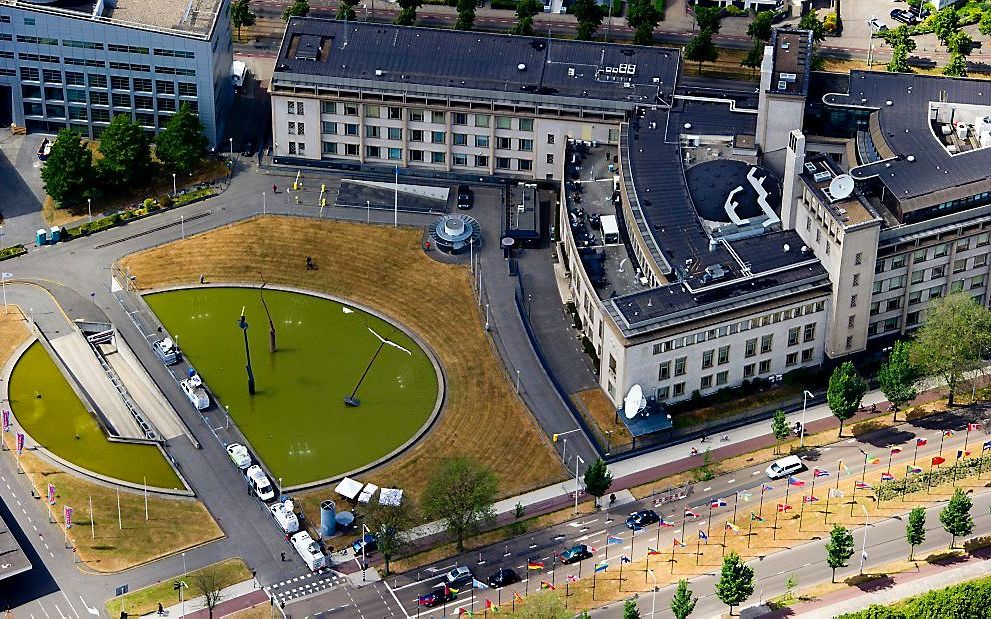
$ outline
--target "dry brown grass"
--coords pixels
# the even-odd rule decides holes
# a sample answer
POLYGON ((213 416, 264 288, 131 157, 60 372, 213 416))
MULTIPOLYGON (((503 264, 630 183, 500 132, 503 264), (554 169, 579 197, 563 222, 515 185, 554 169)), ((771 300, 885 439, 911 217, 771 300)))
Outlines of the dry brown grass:
MULTIPOLYGON (((444 410, 432 430, 407 453, 363 476, 364 480, 387 486, 398 486, 415 495, 421 491, 439 459, 454 456, 470 456, 495 470, 500 480, 500 496, 510 496, 562 479, 565 473, 547 441, 514 391, 492 346, 481 327, 466 267, 433 262, 420 248, 421 230, 412 228, 393 228, 351 223, 269 216, 240 223, 130 256, 123 261, 142 289, 196 284, 203 273, 212 282, 262 281, 331 293, 374 308, 410 327, 430 346, 444 368, 447 389, 444 410), (305 258, 311 255, 318 269, 305 271, 305 258), (306 243, 284 241, 289 239, 306 239, 306 243)), ((329 497, 329 489, 299 495, 308 515, 316 517, 319 500, 329 497)))
POLYGON ((601 389, 596 387, 576 393, 571 396, 578 407, 586 411, 598 427, 604 433, 609 432, 609 443, 618 445, 630 443, 632 438, 628 430, 622 422, 617 419, 616 408, 606 396, 601 389))
MULTIPOLYGON (((166 575, 163 580, 153 585, 108 600, 104 605, 110 617, 118 616, 122 609, 132 616, 146 615, 156 611, 159 603, 166 607, 175 604, 177 595, 173 588, 176 575, 166 575)), ((187 600, 204 595, 196 589, 194 577, 202 573, 214 573, 218 575, 220 589, 251 579, 252 572, 241 558, 231 558, 191 572, 183 578, 189 587, 186 594, 187 600)), ((270 609, 269 605, 265 604, 266 608, 270 609)))

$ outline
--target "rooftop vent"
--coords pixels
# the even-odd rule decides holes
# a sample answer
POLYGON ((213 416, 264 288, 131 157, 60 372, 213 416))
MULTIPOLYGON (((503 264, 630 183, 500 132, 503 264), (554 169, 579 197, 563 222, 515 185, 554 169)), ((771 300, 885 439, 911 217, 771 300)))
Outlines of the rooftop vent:
POLYGON ((522 63, 521 63, 517 65, 518 72, 519 71, 525 71, 526 69, 526 64, 522 63))
POLYGON ((909 162, 914 162, 915 160, 915 159, 914 155, 910 155, 905 159, 909 162))
POLYGON ((721 264, 716 264, 710 265, 705 268, 705 279, 708 281, 714 281, 722 278, 726 276, 726 271, 721 264))

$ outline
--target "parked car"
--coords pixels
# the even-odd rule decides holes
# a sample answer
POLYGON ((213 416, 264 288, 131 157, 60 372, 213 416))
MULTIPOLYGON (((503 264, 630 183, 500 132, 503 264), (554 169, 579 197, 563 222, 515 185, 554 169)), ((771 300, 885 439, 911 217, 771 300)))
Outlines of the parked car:
POLYGON ((593 556, 585 544, 580 544, 571 547, 560 555, 560 559, 563 564, 569 564, 578 562, 593 556))
POLYGON ((875 17, 873 17, 867 22, 873 33, 875 33, 887 30, 888 26, 879 20, 875 17))
POLYGON ((896 8, 891 11, 889 15, 894 20, 910 25, 915 24, 918 20, 914 13, 901 9, 896 8))
POLYGON ((426 594, 418 597, 418 603, 429 608, 440 606, 455 598, 455 594, 445 585, 439 585, 426 594))
POLYGON ((374 535, 369 533, 366 533, 360 538, 352 543, 352 549, 355 555, 356 556, 361 555, 363 550, 367 553, 365 554, 373 552, 377 549, 377 541, 374 535))
POLYGON ((232 462, 240 469, 247 469, 252 463, 251 457, 246 447, 238 443, 231 443, 225 448, 232 462))
POLYGON ((252 465, 246 470, 245 474, 248 480, 250 486, 257 496, 263 501, 269 501, 275 498, 274 490, 268 478, 258 465, 252 465))
POLYGON ((771 479, 775 479, 789 476, 800 471, 805 468, 803 463, 797 456, 791 455, 777 460, 769 465, 766 470, 767 476, 771 479))
POLYGON ((465 586, 469 586, 474 582, 474 577, 470 569, 464 566, 458 566, 446 574, 446 585, 451 588, 458 589, 465 586))
POLYGON ((493 573, 488 580, 489 587, 498 588, 510 585, 521 581, 521 578, 516 571, 510 568, 502 568, 493 573))
POLYGON ((642 510, 633 513, 627 518, 626 523, 627 526, 632 529, 640 529, 660 521, 658 514, 653 510, 642 510))
POLYGON ((457 203, 457 208, 464 210, 471 209, 473 205, 473 195, 471 190, 467 185, 463 184, 458 186, 457 203))

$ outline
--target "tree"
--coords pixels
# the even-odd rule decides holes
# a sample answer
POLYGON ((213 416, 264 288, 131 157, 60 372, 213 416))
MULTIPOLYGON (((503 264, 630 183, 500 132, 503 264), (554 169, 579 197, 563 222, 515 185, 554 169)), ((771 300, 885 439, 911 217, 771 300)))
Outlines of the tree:
POLYGON ((570 11, 575 15, 577 22, 577 38, 580 40, 591 40, 597 30, 603 21, 604 15, 602 10, 597 0, 576 0, 570 7, 570 11))
POLYGON ((155 153, 158 159, 170 170, 179 173, 190 173, 205 155, 208 142, 207 138, 203 135, 203 127, 197 116, 185 102, 180 107, 179 112, 169 119, 163 131, 157 136, 155 153))
POLYGON ((798 28, 811 31, 813 39, 813 45, 817 45, 825 40, 825 27, 823 23, 820 19, 816 10, 811 10, 801 17, 798 28))
POLYGON ((716 594, 721 601, 729 606, 731 615, 734 606, 741 603, 751 596, 754 591, 754 571, 742 561, 737 553, 732 551, 724 557, 720 577, 715 586, 716 594))
POLYGON ((215 607, 218 605, 222 598, 222 590, 224 587, 224 580, 219 570, 212 567, 207 567, 196 572, 191 575, 192 587, 194 591, 204 598, 203 605, 207 608, 210 619, 212 619, 215 607))
POLYGON ((979 23, 979 32, 983 35, 987 36, 991 36, 991 11, 984 11, 984 12, 979 23))
POLYGON ((867 382, 859 376, 852 362, 847 361, 835 368, 830 378, 827 391, 827 404, 834 416, 840 420, 839 434, 841 437, 844 422, 855 414, 859 407, 868 387, 867 382))
POLYGON ((950 36, 946 44, 948 50, 951 54, 956 53, 966 56, 971 53, 974 43, 972 37, 964 31, 957 31, 950 36))
POLYGON ((785 581, 786 595, 788 600, 792 600, 795 596, 795 592, 798 586, 798 580, 797 576, 793 573, 788 576, 785 581))
POLYGON ((650 45, 653 41, 653 32, 661 19, 661 15, 656 8, 653 0, 630 0, 627 5, 627 23, 634 31, 633 43, 639 45, 650 45))
POLYGON ((457 10, 457 19, 455 25, 455 29, 460 30, 472 30, 475 18, 476 0, 457 0, 456 6, 457 10))
POLYGON ((356 10, 355 10, 358 4, 358 0, 340 0, 338 10, 335 17, 339 20, 348 21, 354 21, 357 17, 356 10))
POLYGON ((584 482, 586 491, 595 498, 596 505, 598 505, 598 500, 607 492, 613 481, 613 476, 609 471, 605 462, 599 457, 587 467, 584 473, 584 482))
POLYGON ((940 10, 933 16, 932 21, 933 31, 939 40, 943 45, 947 45, 952 35, 959 30, 959 16, 954 6, 950 5, 940 10))
POLYGON ((916 332, 911 349, 911 360, 924 376, 944 382, 948 388, 948 405, 953 406, 955 391, 964 378, 966 372, 980 368, 983 364, 981 358, 991 344, 991 311, 979 304, 967 292, 959 292, 931 302, 927 310, 925 324, 916 332))
POLYGON ((771 37, 775 12, 771 10, 758 12, 748 27, 746 35, 757 41, 769 42, 771 37))
POLYGON ((59 132, 53 145, 49 156, 41 170, 41 175, 46 193, 58 203, 60 209, 80 203, 90 194, 94 177, 91 151, 83 144, 79 134, 70 129, 64 129, 59 132))
POLYGON ((853 554, 854 550, 854 543, 852 534, 848 529, 836 523, 830 533, 830 538, 825 547, 827 555, 827 564, 832 570, 832 582, 835 582, 835 572, 837 568, 846 566, 848 561, 853 554))
POLYGON ((968 73, 967 64, 967 58, 965 55, 958 53, 951 53, 947 63, 942 70, 943 75, 954 77, 967 77, 968 73))
POLYGON ((404 495, 399 505, 384 505, 376 501, 370 502, 364 511, 365 524, 371 533, 375 536, 377 548, 384 560, 385 575, 389 575, 389 564, 391 559, 404 553, 409 546, 408 531, 417 524, 416 509, 408 495, 404 495))
POLYGON ((253 26, 256 21, 256 16, 251 10, 249 4, 249 0, 233 0, 230 7, 230 15, 231 23, 236 29, 238 39, 241 39, 241 28, 253 26))
POLYGON ((523 619, 568 619, 574 616, 574 613, 566 608, 564 602, 564 597, 550 590, 544 590, 528 595, 525 599, 525 603, 516 603, 513 616, 523 619))
POLYGON ((132 121, 128 114, 116 114, 100 138, 100 151, 103 157, 96 165, 105 183, 124 186, 143 180, 151 163, 150 147, 147 135, 138 123, 132 121))
POLYGON ((888 72, 912 72, 908 64, 908 55, 916 49, 917 45, 912 36, 912 30, 906 25, 902 25, 886 32, 885 39, 892 47, 892 56, 886 68, 888 72))
POLYGON ((871 604, 868 608, 853 615, 842 615, 839 617, 856 617, 856 619, 905 619, 905 615, 901 612, 886 606, 871 604))
POLYGON ((906 341, 897 341, 894 346, 886 364, 882 365, 878 373, 878 381, 881 389, 887 399, 895 408, 900 408, 914 399, 918 393, 914 385, 918 374, 910 361, 910 344, 906 341))
POLYGON ((718 50, 713 41, 713 33, 708 30, 703 30, 689 40, 684 49, 684 55, 686 60, 692 61, 698 63, 698 73, 701 74, 702 63, 707 62, 714 62, 718 57, 718 50))
POLYGON ((397 3, 400 7, 400 11, 394 20, 395 25, 400 25, 409 26, 414 24, 416 20, 416 11, 423 4, 422 0, 397 0, 397 3))
POLYGON ((446 521, 448 531, 454 536, 459 551, 464 550, 464 541, 467 536, 477 532, 481 523, 494 518, 493 505, 498 489, 498 482, 494 473, 488 468, 470 458, 461 457, 447 459, 441 462, 428 482, 422 503, 424 512, 429 517, 446 521))
POLYGON ((764 44, 759 41, 755 41, 740 64, 751 69, 751 75, 753 76, 757 68, 761 66, 764 54, 764 44))
POLYGON ((623 619, 640 619, 641 617, 636 599, 632 598, 633 599, 628 599, 624 602, 623 619))
POLYGON ((954 547, 956 537, 968 535, 973 531, 974 522, 970 512, 972 505, 972 500, 958 487, 947 504, 940 513, 939 518, 944 528, 951 536, 950 550, 954 547))
POLYGON ((789 429, 784 411, 778 409, 774 414, 772 419, 771 426, 772 433, 776 440, 774 453, 779 453, 779 442, 789 437, 789 429))
POLYGON ((291 0, 290 4, 288 4, 283 13, 282 20, 288 22, 291 17, 304 17, 309 13, 310 8, 307 0, 291 0))
POLYGON ((688 581, 684 579, 679 579, 674 595, 670 603, 670 608, 677 619, 685 619, 694 611, 698 598, 692 598, 692 591, 689 587, 688 581))
POLYGON ((721 8, 717 6, 709 7, 702 7, 695 3, 694 9, 696 22, 700 31, 707 30, 711 31, 715 35, 720 31, 721 25, 721 8))
POLYGON ((906 540, 910 545, 910 552, 908 560, 912 562, 914 555, 914 548, 925 541, 926 533, 925 527, 926 517, 926 512, 924 507, 917 507, 912 509, 909 513, 906 525, 906 540))
POLYGON ((533 18, 542 11, 542 4, 536 0, 518 0, 516 7, 517 23, 511 31, 513 34, 524 35, 533 35, 533 18))
POLYGON ((886 71, 891 72, 909 73, 913 71, 907 62, 908 58, 908 51, 904 46, 898 45, 892 48, 891 58, 886 65, 886 71))

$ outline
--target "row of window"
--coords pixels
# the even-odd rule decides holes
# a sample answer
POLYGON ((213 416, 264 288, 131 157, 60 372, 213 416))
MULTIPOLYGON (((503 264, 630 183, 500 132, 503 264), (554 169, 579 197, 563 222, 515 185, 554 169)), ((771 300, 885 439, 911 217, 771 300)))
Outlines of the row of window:
MULTIPOLYGON (((39 69, 35 67, 20 67, 20 74, 21 80, 27 82, 41 82, 55 84, 83 85, 83 74, 78 72, 66 71, 64 76, 62 71, 53 69, 39 69)), ((151 71, 151 67, 144 65, 134 65, 126 63, 118 63, 110 62, 110 68, 115 70, 138 71, 147 73, 151 71)), ((132 90, 131 78, 124 76, 112 76, 112 88, 119 90, 132 90)), ((106 88, 106 76, 98 74, 88 74, 89 87, 106 88)), ((195 76, 195 71, 175 70, 169 68, 155 67, 156 72, 161 74, 195 76)), ((135 90, 143 87, 145 92, 151 92, 151 79, 134 77, 133 82, 135 90)), ((100 62, 99 67, 106 66, 100 62)))
POLYGON ((652 354, 657 355, 665 352, 733 334, 773 324, 823 311, 826 305, 823 300, 786 310, 780 311, 713 329, 675 338, 662 342, 658 342, 653 345, 652 354))
MULTIPOLYGON (((669 385, 663 385, 658 387, 655 392, 656 398, 662 401, 672 397, 679 398, 685 396, 687 383, 683 381, 669 385)), ((716 373, 700 376, 699 390, 702 391, 728 384, 729 370, 724 370, 716 373)), ((756 363, 745 364, 743 368, 744 378, 751 379, 759 375, 769 374, 771 370, 771 359, 766 359, 756 363)), ((814 359, 814 348, 808 348, 798 352, 789 353, 786 357, 785 366, 796 366, 799 362, 799 354, 801 354, 801 363, 808 363, 814 359)))
MULTIPOLYGON (((108 43, 72 40, 63 39, 61 42, 63 46, 72 48, 106 50, 110 52, 149 55, 153 51, 147 47, 108 43)), ((33 36, 29 35, 17 35, 17 42, 23 43, 55 46, 59 45, 59 40, 55 38, 33 36)), ((190 51, 154 48, 154 56, 166 57, 195 58, 195 53, 190 51)))
MULTIPOLYGON (((446 123, 448 112, 418 108, 407 109, 396 106, 382 106, 374 104, 364 104, 364 118, 386 118, 392 120, 402 120, 405 114, 409 121, 418 122, 446 123)), ((451 124, 457 126, 469 126, 489 128, 493 117, 488 114, 470 114, 463 112, 449 112, 451 124)), ((496 115, 495 120, 495 129, 515 130, 533 132, 534 122, 533 118, 516 118, 496 115)), ((360 104, 354 103, 340 103, 332 101, 321 101, 321 110, 323 114, 342 114, 346 116, 359 116, 360 104)), ((302 101, 288 101, 286 111, 290 114, 302 114, 302 101)), ((549 138, 549 143, 553 143, 553 138, 549 138)))
MULTIPOLYGON (((110 109, 80 107, 46 104, 43 109, 42 104, 26 102, 24 106, 25 116, 40 117, 53 120, 64 120, 86 122, 109 123, 113 115, 123 113, 130 116, 130 112, 117 110, 112 115, 110 109)), ((173 105, 170 110, 167 106, 158 108, 159 114, 157 118, 154 109, 145 108, 149 110, 135 112, 133 116, 134 120, 144 127, 152 129, 164 127, 167 122, 171 117, 170 113, 176 111, 173 105)), ((198 111, 196 101, 189 103, 194 113, 198 111)))
MULTIPOLYGON (((384 147, 373 145, 365 145, 365 159, 385 159, 393 161, 402 161, 403 149, 391 147, 384 147)), ((408 161, 437 164, 447 164, 447 153, 442 151, 427 151, 419 149, 408 149, 408 161)), ((451 158, 452 165, 462 167, 488 168, 490 159, 487 155, 470 155, 459 153, 452 153, 451 158)), ((516 159, 505 157, 494 157, 495 169, 504 170, 533 171, 533 161, 526 159, 516 159)), ((359 144, 345 144, 323 141, 322 146, 322 154, 327 155, 343 155, 353 157, 359 156, 359 144)))
MULTIPOLYGON (((91 103, 95 105, 107 105, 108 92, 78 90, 71 87, 65 90, 60 86, 47 86, 43 88, 37 85, 23 84, 21 88, 22 99, 43 99, 53 101, 63 101, 86 102, 88 91, 91 103)), ((197 93, 196 84, 179 83, 178 94, 184 97, 195 97, 197 93)), ((156 92, 160 96, 174 97, 176 93, 176 83, 163 83, 156 92)), ((152 92, 150 87, 146 88, 134 88, 135 93, 148 93, 148 95, 135 94, 135 99, 150 100, 152 92)), ((115 101, 121 99, 125 100, 130 97, 130 92, 120 93, 115 91, 112 95, 115 101)))
MULTIPOLYGON (((957 274, 973 268, 985 267, 988 263, 988 254, 983 254, 970 258, 955 259, 952 265, 952 273, 957 274)), ((919 284, 926 280, 927 272, 931 281, 946 276, 946 264, 926 269, 913 270, 910 278, 911 284, 919 284)), ((901 289, 904 285, 906 275, 899 275, 874 282, 873 293, 877 294, 886 291, 901 289)))
MULTIPOLYGON (((943 242, 932 247, 919 249, 912 252, 912 259, 914 264, 931 259, 945 257, 949 252, 952 242, 943 242)), ((991 244, 991 233, 982 233, 977 235, 958 239, 956 243, 956 252, 968 251, 971 247, 981 247, 991 244)), ((889 270, 900 268, 905 266, 908 254, 906 253, 887 259, 881 259, 876 262, 875 273, 879 273, 889 270)))
MULTIPOLYGON (((372 125, 365 125, 365 137, 375 139, 384 138, 400 142, 403 138, 403 129, 398 127, 384 127, 372 125)), ((451 134, 452 144, 456 146, 466 146, 471 145, 481 148, 487 148, 491 145, 490 135, 471 135, 457 132, 451 134)), ((410 142, 428 142, 436 144, 445 144, 447 139, 447 131, 428 131, 417 129, 409 129, 408 134, 410 142)), ((340 135, 357 136, 359 132, 358 124, 322 121, 321 125, 322 133, 326 135, 340 135), (343 126, 343 132, 339 132, 340 126, 343 126)), ((527 152, 532 152, 534 147, 533 139, 517 138, 516 143, 516 150, 527 152)), ((513 150, 513 139, 506 137, 496 137, 495 141, 497 149, 513 150)), ((289 121, 291 134, 294 122, 289 121)), ((296 123, 297 128, 303 123, 296 123)))

